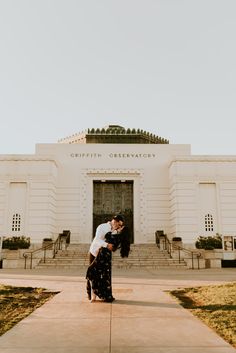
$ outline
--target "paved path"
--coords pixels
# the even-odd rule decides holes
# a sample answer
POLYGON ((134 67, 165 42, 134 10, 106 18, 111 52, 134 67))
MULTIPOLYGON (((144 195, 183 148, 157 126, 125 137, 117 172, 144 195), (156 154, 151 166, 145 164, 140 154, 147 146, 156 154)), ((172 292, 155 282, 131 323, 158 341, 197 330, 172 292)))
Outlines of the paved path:
POLYGON ((35 311, 2 336, 0 338, 0 353, 159 353, 235 353, 236 350, 189 312, 182 308, 166 291, 176 288, 215 283, 221 283, 225 281, 236 281, 235 269, 221 269, 219 270, 202 270, 198 271, 184 270, 117 271, 113 272, 113 293, 117 300, 111 304, 100 302, 91 303, 87 300, 85 290, 85 281, 83 272, 79 273, 46 273, 34 271, 29 272, 0 270, 0 283, 14 285, 39 286, 52 290, 61 291, 54 298, 35 311))

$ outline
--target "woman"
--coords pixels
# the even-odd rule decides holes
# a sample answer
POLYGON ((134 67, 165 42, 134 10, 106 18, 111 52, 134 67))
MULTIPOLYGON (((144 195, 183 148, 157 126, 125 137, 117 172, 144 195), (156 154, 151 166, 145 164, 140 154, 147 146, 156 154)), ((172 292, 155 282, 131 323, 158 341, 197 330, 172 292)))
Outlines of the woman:
POLYGON ((91 298, 91 287, 93 293, 91 301, 95 301, 97 296, 101 299, 106 302, 111 302, 115 299, 112 294, 111 271, 112 252, 120 248, 120 256, 123 258, 128 257, 130 249, 130 235, 128 227, 124 226, 115 234, 109 231, 105 236, 105 241, 113 246, 112 250, 111 252, 108 248, 104 247, 100 247, 98 254, 88 268, 86 276, 86 279, 90 281, 90 287, 87 286, 88 297, 91 298))

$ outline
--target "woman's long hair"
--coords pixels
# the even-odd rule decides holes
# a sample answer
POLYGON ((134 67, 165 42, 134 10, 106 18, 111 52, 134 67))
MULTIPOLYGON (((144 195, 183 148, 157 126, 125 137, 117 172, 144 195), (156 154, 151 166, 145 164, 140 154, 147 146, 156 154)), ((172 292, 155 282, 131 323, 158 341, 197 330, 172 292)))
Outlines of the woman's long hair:
POLYGON ((120 255, 122 258, 127 257, 129 256, 130 248, 130 231, 128 227, 126 226, 124 226, 122 230, 119 235, 120 235, 121 244, 120 245, 120 255))

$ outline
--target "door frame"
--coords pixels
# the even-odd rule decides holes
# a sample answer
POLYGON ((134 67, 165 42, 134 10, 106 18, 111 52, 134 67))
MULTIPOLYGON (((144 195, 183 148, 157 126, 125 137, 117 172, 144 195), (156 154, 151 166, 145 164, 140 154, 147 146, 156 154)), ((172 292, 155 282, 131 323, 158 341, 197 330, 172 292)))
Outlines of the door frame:
POLYGON ((81 173, 79 185, 80 185, 80 189, 79 193, 80 197, 78 219, 78 242, 83 243, 90 244, 92 240, 93 230, 93 180, 133 180, 133 198, 134 202, 133 213, 134 237, 134 244, 142 243, 146 242, 147 227, 146 216, 146 212, 144 180, 144 169, 105 169, 107 170, 96 168, 86 169, 81 173))
MULTIPOLYGON (((130 230, 131 234, 131 243, 134 243, 134 180, 132 179, 126 180, 128 179, 122 180, 117 180, 111 179, 107 180, 95 179, 93 181, 93 207, 92 211, 93 217, 93 236, 94 238, 96 229, 99 224, 104 223, 112 219, 110 218, 116 214, 115 210, 113 214, 104 214, 104 218, 98 224, 94 224, 95 220, 94 215, 94 201, 95 197, 94 192, 94 185, 97 184, 105 185, 105 184, 109 185, 114 184, 118 185, 127 184, 132 185, 132 208, 131 206, 132 213, 132 217, 127 216, 127 220, 129 220, 128 224, 127 224, 130 230)), ((126 217, 125 210, 122 210, 116 213, 122 213, 126 221, 126 217)))
POLYGON ((144 185, 144 170, 140 169, 87 169, 81 174, 80 185, 80 199, 78 220, 79 228, 79 242, 84 243, 91 243, 93 232, 93 180, 133 180, 133 221, 134 243, 145 243, 145 236, 147 232, 146 213, 144 185))

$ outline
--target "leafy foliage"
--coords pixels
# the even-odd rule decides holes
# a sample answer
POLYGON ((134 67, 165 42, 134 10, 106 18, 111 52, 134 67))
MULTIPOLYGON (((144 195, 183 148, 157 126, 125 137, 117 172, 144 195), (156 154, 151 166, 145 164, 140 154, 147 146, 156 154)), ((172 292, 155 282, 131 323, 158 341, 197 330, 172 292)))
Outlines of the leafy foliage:
POLYGON ((218 234, 214 235, 216 236, 209 236, 207 237, 201 236, 200 235, 195 243, 196 248, 201 249, 209 250, 218 249, 222 249, 222 237, 218 234))
POLYGON ((22 236, 18 237, 16 236, 12 236, 14 237, 5 238, 3 241, 2 249, 28 249, 30 246, 30 238, 28 237, 22 236))

